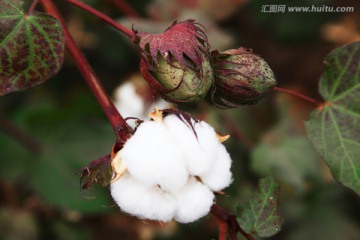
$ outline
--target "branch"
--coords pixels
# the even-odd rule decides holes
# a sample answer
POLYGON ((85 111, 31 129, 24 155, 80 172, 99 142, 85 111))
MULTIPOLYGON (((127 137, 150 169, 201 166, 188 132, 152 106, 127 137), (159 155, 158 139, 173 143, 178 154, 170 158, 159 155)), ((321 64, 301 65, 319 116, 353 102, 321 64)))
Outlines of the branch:
POLYGON ((224 224, 231 227, 231 230, 230 239, 235 240, 236 240, 236 236, 237 232, 239 232, 248 240, 254 240, 254 238, 249 234, 244 231, 240 226, 236 219, 236 216, 231 214, 227 212, 218 205, 214 204, 211 208, 210 212, 216 219, 219 222, 220 226, 219 236, 219 240, 223 240, 226 239, 227 228, 227 226, 225 231, 224 224))
POLYGON ((64 20, 53 3, 53 0, 40 0, 40 2, 44 8, 46 12, 47 12, 59 20, 63 28, 66 41, 66 47, 75 64, 87 83, 93 94, 96 98, 110 122, 114 130, 118 143, 123 143, 132 135, 132 130, 126 122, 119 113, 108 95, 89 64, 87 60, 80 50, 76 45, 67 28, 64 20))
POLYGON ((8 135, 14 139, 21 144, 31 152, 35 154, 39 154, 41 151, 41 146, 39 142, 26 132, 7 119, 1 116, 0 117, 0 129, 8 135))
POLYGON ((132 39, 134 38, 134 32, 115 21, 109 17, 95 9, 89 6, 84 3, 77 0, 64 0, 67 2, 82 9, 99 18, 116 29, 117 29, 132 39))
POLYGON ((321 106, 323 103, 316 100, 312 98, 297 92, 290 90, 278 87, 274 87, 274 90, 285 93, 291 95, 295 96, 309 102, 314 104, 318 106, 321 106))
POLYGON ((125 15, 131 17, 129 18, 137 19, 139 16, 139 14, 128 4, 123 0, 106 0, 115 6, 119 11, 125 15))

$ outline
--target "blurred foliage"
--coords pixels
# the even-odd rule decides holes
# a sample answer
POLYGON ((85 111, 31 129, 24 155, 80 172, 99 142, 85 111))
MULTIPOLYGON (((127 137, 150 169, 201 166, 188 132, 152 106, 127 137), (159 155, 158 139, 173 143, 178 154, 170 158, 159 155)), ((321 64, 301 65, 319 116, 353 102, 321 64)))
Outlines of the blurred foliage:
MULTIPOLYGON (((80 192, 79 170, 91 161, 109 153, 115 138, 110 125, 70 59, 67 55, 65 63, 60 73, 48 82, 24 92, 14 93, 2 97, 0 101, 0 116, 11 121, 41 145, 41 151, 37 154, 30 151, 11 136, 2 131, 6 126, 0 126, 0 239, 197 239, 216 239, 218 225, 212 217, 208 216, 196 223, 185 225, 170 223, 163 228, 158 223, 142 221, 122 213, 114 206, 106 188, 96 187, 90 191, 80 192)), ((273 93, 255 105, 229 110, 213 110, 204 103, 180 105, 182 109, 208 121, 221 133, 229 133, 232 137, 225 143, 233 159, 234 182, 225 195, 217 197, 217 201, 231 212, 235 213, 238 204, 247 200, 255 190, 260 177, 270 175, 279 182, 280 190, 279 214, 284 220, 282 230, 271 239, 315 239, 360 239, 359 197, 350 190, 335 182, 328 169, 306 139, 303 123, 314 106, 305 105, 301 100, 278 93, 273 93)), ((355 6, 355 13, 262 13, 261 8, 265 4, 300 6, 312 6, 313 1, 290 2, 285 0, 267 1, 229 1, 225 0, 207 1, 189 1, 185 0, 161 1, 125 1, 151 26, 153 22, 171 21, 171 19, 154 18, 164 2, 176 2, 177 6, 162 14, 168 18, 181 17, 180 10, 187 9, 186 16, 203 21, 209 30, 213 27, 221 30, 224 40, 217 34, 215 40, 219 46, 248 47, 261 55, 271 66, 281 86, 321 99, 317 92, 319 78, 324 68, 322 61, 331 50, 341 45, 358 39, 360 2, 354 1, 350 3, 338 0, 319 0, 315 5, 342 6, 355 6)), ((76 41, 81 47, 109 93, 120 83, 139 69, 139 55, 130 42, 98 19, 61 1, 55 1, 66 18, 76 41)), ((115 19, 127 17, 109 1, 90 0, 86 2, 115 19)))

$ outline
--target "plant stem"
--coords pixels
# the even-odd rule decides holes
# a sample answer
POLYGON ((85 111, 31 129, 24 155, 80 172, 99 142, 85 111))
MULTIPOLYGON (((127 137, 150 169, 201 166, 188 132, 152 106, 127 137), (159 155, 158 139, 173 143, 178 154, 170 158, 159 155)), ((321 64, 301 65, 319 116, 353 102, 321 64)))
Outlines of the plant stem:
POLYGON ((63 0, 86 11, 95 16, 99 18, 110 25, 117 29, 132 39, 133 39, 134 35, 134 31, 131 30, 125 27, 112 19, 104 14, 89 6, 84 3, 77 0, 63 0))
POLYGON ((226 231, 223 224, 227 224, 226 225, 231 227, 232 230, 230 235, 230 239, 235 240, 236 240, 236 236, 237 232, 239 232, 248 240, 254 240, 254 238, 249 234, 244 231, 240 226, 236 219, 236 216, 231 214, 227 212, 223 209, 217 204, 214 204, 211 208, 210 212, 216 219, 219 223, 220 224, 219 239, 221 240, 226 238, 227 227, 226 231))
POLYGON ((132 131, 130 127, 122 117, 119 113, 108 95, 89 64, 87 60, 80 50, 77 46, 70 34, 65 24, 65 22, 52 0, 40 0, 40 1, 46 12, 47 12, 59 20, 63 28, 66 41, 66 47, 75 64, 87 83, 93 94, 96 98, 110 122, 114 130, 115 134, 117 138, 117 142, 121 144, 125 142, 131 135, 132 131))
POLYGON ((38 2, 38 0, 33 0, 33 1, 29 9, 27 14, 30 15, 31 15, 36 6, 38 2))
POLYGON ((131 17, 129 18, 137 19, 139 16, 139 14, 128 4, 123 0, 106 0, 115 6, 119 11, 125 15, 131 17))
POLYGON ((31 152, 35 154, 39 154, 41 151, 41 146, 38 141, 26 132, 4 117, 0 116, 0 129, 21 144, 31 152))
POLYGON ((323 103, 316 100, 312 98, 297 92, 290 90, 278 87, 274 87, 274 90, 285 93, 291 95, 295 96, 309 102, 314 104, 318 106, 321 106, 323 103))

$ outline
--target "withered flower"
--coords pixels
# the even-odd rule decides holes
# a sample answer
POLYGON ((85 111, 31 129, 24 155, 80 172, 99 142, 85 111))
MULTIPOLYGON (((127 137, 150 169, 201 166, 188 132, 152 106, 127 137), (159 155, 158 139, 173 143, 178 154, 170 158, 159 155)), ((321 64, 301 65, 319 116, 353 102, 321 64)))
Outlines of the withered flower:
POLYGON ((151 87, 166 100, 172 102, 190 102, 202 98, 207 94, 213 83, 213 74, 209 59, 209 44, 205 33, 202 26, 193 20, 187 20, 182 22, 176 22, 162 33, 158 34, 151 34, 143 32, 135 32, 134 42, 139 45, 142 54, 140 66, 142 74, 151 87))
POLYGON ((241 105, 254 104, 268 93, 276 85, 276 81, 273 72, 264 59, 253 53, 251 49, 241 48, 237 49, 233 49, 223 52, 213 51, 212 56, 214 75, 214 84, 206 98, 209 103, 218 108, 234 108, 241 105))

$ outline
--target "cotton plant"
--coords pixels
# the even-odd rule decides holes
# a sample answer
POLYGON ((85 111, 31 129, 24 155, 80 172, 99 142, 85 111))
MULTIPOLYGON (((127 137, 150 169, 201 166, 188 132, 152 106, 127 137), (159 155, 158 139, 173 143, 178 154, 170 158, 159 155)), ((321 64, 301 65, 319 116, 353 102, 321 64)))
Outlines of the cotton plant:
POLYGON ((157 109, 149 114, 151 119, 142 123, 131 138, 130 137, 123 147, 113 158, 111 164, 114 174, 110 187, 112 197, 123 211, 143 219, 148 219, 166 222, 173 220, 183 223, 193 222, 208 214, 215 200, 214 193, 218 192, 229 186, 232 181, 231 166, 231 158, 222 143, 229 136, 220 136, 207 122, 193 119, 189 114, 172 109, 161 110, 157 109))

